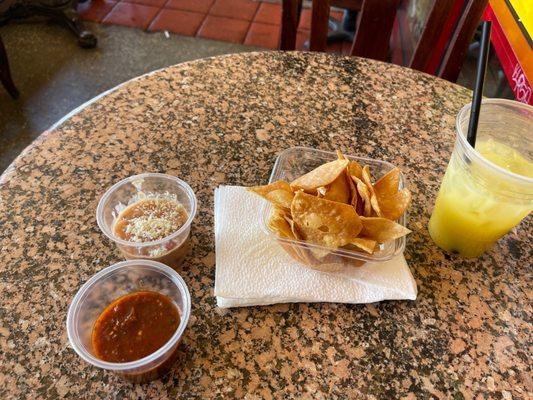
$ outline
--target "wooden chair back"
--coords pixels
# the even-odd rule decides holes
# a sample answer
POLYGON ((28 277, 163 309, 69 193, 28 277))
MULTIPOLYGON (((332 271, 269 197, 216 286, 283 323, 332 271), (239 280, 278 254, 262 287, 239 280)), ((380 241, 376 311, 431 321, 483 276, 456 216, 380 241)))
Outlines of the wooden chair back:
MULTIPOLYGON (((470 43, 489 0, 434 0, 411 59, 404 65, 452 81, 456 81, 470 43), (451 28, 441 53, 437 54, 435 46, 443 34, 442 27, 448 24, 451 28), (459 11, 454 21, 452 13, 455 7, 459 11)), ((355 35, 350 54, 383 61, 389 61, 391 35, 401 0, 313 0, 310 40, 310 51, 325 51, 327 46, 328 21, 331 6, 335 6, 359 10, 355 35)), ((282 30, 280 50, 295 50, 296 33, 301 12, 302 0, 283 0, 282 30)))

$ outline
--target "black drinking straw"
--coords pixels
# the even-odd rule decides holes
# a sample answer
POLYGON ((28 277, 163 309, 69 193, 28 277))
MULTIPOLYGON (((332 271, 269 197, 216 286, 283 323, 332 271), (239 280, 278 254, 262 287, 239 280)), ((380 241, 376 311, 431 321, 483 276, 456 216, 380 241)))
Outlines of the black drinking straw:
POLYGON ((473 93, 468 130, 467 135, 467 140, 470 145, 475 148, 476 137, 483 91, 484 80, 485 76, 490 44, 491 22, 489 21, 484 21, 482 25, 482 33, 478 58, 476 79, 473 93))

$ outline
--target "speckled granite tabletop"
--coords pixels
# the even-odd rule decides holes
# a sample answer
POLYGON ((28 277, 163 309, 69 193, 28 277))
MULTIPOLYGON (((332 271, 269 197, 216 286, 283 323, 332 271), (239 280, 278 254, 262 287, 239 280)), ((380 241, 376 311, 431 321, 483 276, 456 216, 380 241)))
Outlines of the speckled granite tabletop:
POLYGON ((531 398, 533 390, 531 363, 531 327, 532 218, 528 219, 479 260, 469 261, 445 255, 430 241, 426 227, 438 186, 453 146, 455 113, 470 99, 466 89, 420 73, 377 62, 319 54, 269 52, 226 56, 178 65, 129 82, 79 112, 29 146, 0 180, 0 347, 0 398, 244 398, 407 398, 531 398), (419 286, 419 299, 366 305, 296 304, 225 310, 217 309, 213 295, 214 274, 213 189, 219 184, 265 184, 277 153, 296 144, 389 160, 406 172, 414 198, 410 213, 410 235, 405 253, 419 286), (95 219, 97 200, 111 184, 127 176, 146 171, 158 171, 176 175, 188 181, 198 196, 200 207, 192 232, 193 249, 181 272, 191 291, 193 316, 180 350, 180 360, 164 379, 136 386, 84 363, 69 346, 64 325, 70 300, 82 284, 97 271, 122 259, 112 243, 99 232, 95 219))

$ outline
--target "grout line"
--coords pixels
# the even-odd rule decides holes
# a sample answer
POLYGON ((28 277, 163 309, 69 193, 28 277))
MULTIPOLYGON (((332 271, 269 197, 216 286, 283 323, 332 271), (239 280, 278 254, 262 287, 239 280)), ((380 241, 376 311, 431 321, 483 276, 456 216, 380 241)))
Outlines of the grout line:
POLYGON ((203 19, 196 29, 194 33, 191 37, 197 37, 198 34, 200 30, 203 26, 204 25, 208 15, 209 14, 205 13, 203 19))
POLYGON ((216 0, 213 0, 207 11, 203 20, 197 29, 194 36, 192 37, 198 37, 198 34, 206 22, 207 18, 210 14, 210 12, 216 2, 216 0))
POLYGON ((117 0, 113 5, 111 9, 105 14, 99 22, 99 23, 103 23, 103 22, 111 13, 120 2, 121 1, 117 0))
POLYGON ((257 2, 259 3, 257 6, 253 16, 247 28, 246 32, 242 41, 241 44, 243 44, 245 43, 248 36, 249 35, 251 26, 255 19, 259 11, 260 7, 263 2, 257 2))
POLYGON ((171 0, 166 0, 164 4, 161 6, 159 10, 150 22, 145 30, 151 32, 156 32, 152 30, 151 31, 151 27, 154 22, 161 14, 164 9, 168 9, 166 7, 167 3, 171 0))

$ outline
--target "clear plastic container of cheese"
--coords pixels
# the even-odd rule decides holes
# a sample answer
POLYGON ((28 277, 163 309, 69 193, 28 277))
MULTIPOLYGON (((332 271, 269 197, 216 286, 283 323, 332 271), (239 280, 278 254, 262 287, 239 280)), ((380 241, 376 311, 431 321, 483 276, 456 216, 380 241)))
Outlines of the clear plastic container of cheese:
POLYGON ((97 222, 102 232, 116 244, 126 259, 147 259, 160 262, 170 266, 175 269, 182 263, 189 250, 189 237, 191 225, 197 210, 197 202, 194 192, 187 183, 177 177, 158 173, 145 173, 139 175, 131 176, 113 185, 102 197, 97 208, 97 222), (125 208, 139 200, 142 195, 159 196, 170 196, 182 205, 187 213, 187 220, 178 230, 160 240, 139 242, 134 242, 122 239, 115 234, 114 227, 119 215, 125 208))

